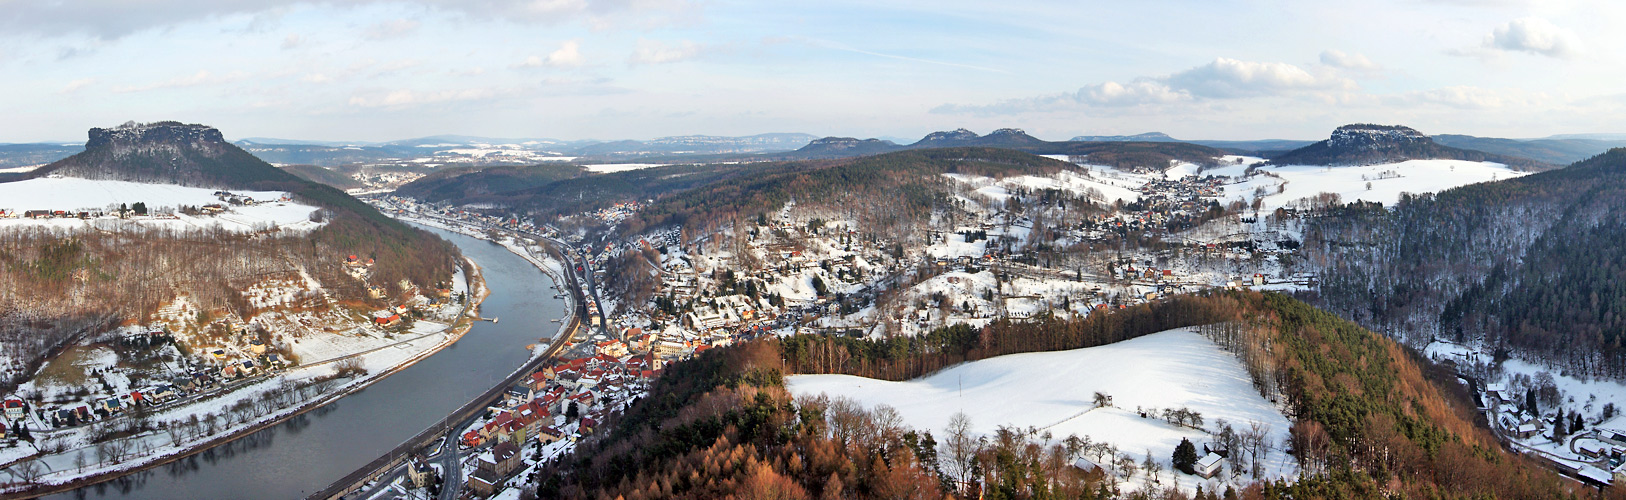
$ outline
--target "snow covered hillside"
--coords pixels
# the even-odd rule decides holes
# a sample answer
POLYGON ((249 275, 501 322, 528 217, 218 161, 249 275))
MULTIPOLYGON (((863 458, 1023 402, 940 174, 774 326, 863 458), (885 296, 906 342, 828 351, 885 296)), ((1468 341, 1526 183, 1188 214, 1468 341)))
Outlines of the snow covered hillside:
MULTIPOLYGON (((1405 162, 1360 166, 1316 166, 1294 165, 1261 167, 1254 176, 1243 178, 1238 182, 1225 186, 1224 202, 1239 200, 1249 204, 1256 198, 1263 198, 1262 210, 1269 211, 1279 207, 1290 207, 1300 200, 1315 197, 1322 193, 1337 193, 1344 203, 1360 200, 1381 202, 1387 207, 1396 204, 1403 193, 1421 194, 1437 192, 1464 185, 1519 177, 1527 174, 1497 163, 1454 160, 1410 160, 1405 162)), ((1218 175, 1237 175, 1227 172, 1213 172, 1218 175)))
POLYGON ((183 230, 217 227, 232 231, 255 231, 276 228, 298 232, 318 228, 322 224, 308 220, 317 207, 284 200, 287 193, 268 191, 231 191, 229 196, 220 196, 216 190, 173 185, 60 177, 46 177, 0 184, 0 228, 33 226, 72 229, 109 226, 132 222, 142 226, 183 230), (155 216, 121 219, 115 214, 119 205, 131 206, 142 202, 155 216), (215 204, 223 210, 216 214, 190 216, 177 211, 181 206, 202 207, 215 204), (30 211, 66 212, 67 217, 32 218, 27 216, 30 211), (245 200, 242 204, 229 203, 230 198, 245 200), (79 212, 87 212, 88 218, 77 218, 79 212))
MULTIPOLYGON (((1290 421, 1255 391, 1243 366, 1235 357, 1190 329, 1175 329, 1105 346, 1065 351, 1009 355, 966 363, 914 381, 892 382, 845 375, 799 375, 787 377, 787 386, 797 395, 847 396, 869 407, 884 404, 895 407, 909 425, 941 434, 956 411, 969 415, 976 433, 992 434, 1001 426, 1038 429, 1060 439, 1071 434, 1111 444, 1139 461, 1149 455, 1168 467, 1173 450, 1183 437, 1200 445, 1214 441, 1209 435, 1222 419, 1237 429, 1247 429, 1254 421, 1268 427, 1267 440, 1276 451, 1265 456, 1264 477, 1296 477, 1296 465, 1279 447, 1287 437, 1290 421), (1201 414, 1204 422, 1196 428, 1173 425, 1161 418, 1161 410, 1186 408, 1201 414), (1099 392, 1112 397, 1112 406, 1095 408, 1094 394, 1099 392)), ((1222 476, 1211 481, 1183 475, 1182 486, 1193 491, 1198 484, 1220 484, 1222 476)))

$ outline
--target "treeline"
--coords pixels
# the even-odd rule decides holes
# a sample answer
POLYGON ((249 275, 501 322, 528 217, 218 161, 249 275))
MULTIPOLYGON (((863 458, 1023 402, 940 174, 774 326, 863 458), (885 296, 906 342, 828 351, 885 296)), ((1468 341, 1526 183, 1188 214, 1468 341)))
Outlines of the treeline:
POLYGON ((215 229, 177 232, 148 228, 113 231, 67 231, 38 228, 0 231, 0 320, 0 348, 14 365, 0 367, 0 389, 14 386, 52 352, 83 336, 99 334, 126 322, 148 323, 156 312, 182 294, 206 312, 230 312, 244 318, 256 313, 241 292, 262 279, 296 277, 302 269, 331 291, 336 298, 357 305, 383 305, 369 296, 364 283, 345 274, 344 263, 347 255, 377 259, 369 279, 395 294, 402 280, 427 289, 448 279, 456 262, 456 248, 425 231, 379 224, 354 214, 336 214, 322 228, 303 236, 277 237, 215 229))
POLYGON ((1089 164, 1110 166, 1122 169, 1141 167, 1163 168, 1175 161, 1179 161, 1212 167, 1216 165, 1217 158, 1226 155, 1224 151, 1212 147, 1182 142, 1112 142, 1075 142, 1053 143, 1060 147, 1045 148, 1044 153, 1079 155, 1085 155, 1089 164))
POLYGON ((1569 494, 1558 477, 1515 456, 1504 454, 1488 431, 1474 425, 1474 407, 1466 391, 1449 372, 1438 370, 1391 340, 1287 296, 1272 293, 1230 292, 1189 296, 1071 321, 1044 319, 1028 325, 995 324, 978 331, 962 326, 942 329, 918 340, 866 340, 799 336, 785 339, 782 350, 786 363, 801 373, 842 373, 895 380, 918 377, 954 363, 1011 353, 1067 349, 1100 345, 1177 327, 1199 325, 1197 330, 1236 354, 1244 363, 1261 395, 1286 407, 1295 421, 1286 446, 1311 480, 1303 486, 1281 484, 1263 485, 1242 492, 1244 497, 1271 498, 1334 497, 1363 497, 1378 493, 1431 498, 1558 498, 1569 494))
POLYGON ((1167 300, 1136 305, 1107 314, 1093 314, 1081 319, 1063 320, 1048 316, 1025 322, 1000 319, 981 329, 965 325, 947 326, 917 337, 902 336, 883 339, 874 339, 849 336, 797 335, 783 339, 782 356, 793 373, 835 373, 898 381, 919 377, 958 363, 1017 353, 1065 350, 1104 345, 1170 329, 1217 322, 1229 318, 1236 308, 1223 298, 1180 295, 1167 300))
POLYGON ((649 228, 682 225, 703 234, 732 221, 749 219, 778 210, 790 201, 855 221, 868 232, 900 237, 917 233, 916 228, 946 197, 948 181, 941 174, 950 173, 996 177, 1027 174, 1044 175, 1070 168, 1067 163, 1010 150, 987 148, 946 148, 906 151, 843 160, 798 162, 772 165, 752 175, 698 187, 663 198, 624 223, 621 232, 634 235, 649 228))
POLYGON ((524 190, 586 175, 584 167, 572 164, 553 163, 541 165, 452 168, 442 168, 398 188, 395 193, 432 203, 446 201, 462 204, 496 201, 503 193, 524 190))
POLYGON ((1272 484, 1258 490, 1265 498, 1353 498, 1377 495, 1410 498, 1561 498, 1573 495, 1571 483, 1521 457, 1504 452, 1489 431, 1472 423, 1478 417, 1468 392, 1449 371, 1439 370, 1393 341, 1325 311, 1280 294, 1235 292, 1218 295, 1241 303, 1235 320, 1198 329, 1244 359, 1267 360, 1263 371, 1249 370, 1267 398, 1279 395, 1295 422, 1287 446, 1309 479, 1293 485, 1272 484))
POLYGON ((1315 299, 1320 305, 1374 329, 1410 334, 1403 339, 1417 348, 1436 336, 1464 342, 1477 341, 1527 359, 1588 376, 1626 379, 1626 336, 1620 315, 1626 312, 1626 247, 1619 242, 1626 241, 1626 149, 1618 149, 1566 168, 1499 182, 1470 185, 1429 196, 1407 196, 1394 209, 1351 211, 1312 220, 1305 233, 1306 262, 1320 270, 1321 284, 1315 299))
POLYGON ((579 443, 577 451, 533 477, 538 498, 590 499, 721 498, 777 499, 848 498, 944 499, 928 448, 905 438, 900 422, 892 421, 889 427, 865 427, 879 431, 858 439, 845 424, 831 425, 823 406, 796 403, 784 388, 776 347, 769 341, 711 350, 694 359, 672 365, 646 398, 636 402, 611 430, 579 443))
MULTIPOLYGON (((782 375, 800 362, 787 353, 804 352, 806 345, 841 345, 873 360, 930 357, 924 350, 884 352, 900 344, 810 344, 803 336, 783 341, 772 338, 710 351, 670 366, 646 396, 603 427, 572 454, 532 478, 539 498, 1188 498, 1175 490, 1125 493, 1117 488, 1139 471, 1156 476, 1161 465, 1143 468, 1100 443, 1005 428, 979 440, 963 417, 953 418, 947 429, 911 429, 885 404, 866 409, 847 399, 792 398, 784 391, 782 375), (1113 464, 1109 473, 1086 472, 1069 465, 1080 456, 1113 464)), ((1471 423, 1474 407, 1449 373, 1432 368, 1394 342, 1285 295, 1226 291, 1098 316, 1126 316, 1117 323, 1096 323, 1103 337, 1082 333, 1088 329, 1021 346, 993 343, 1012 352, 1068 348, 1110 338, 1131 338, 1148 328, 1199 322, 1198 331, 1260 368, 1249 369, 1262 391, 1292 412, 1295 423, 1284 446, 1305 472, 1298 483, 1269 482, 1226 493, 1225 498, 1577 498, 1573 483, 1503 451, 1487 431, 1471 423)), ((997 329, 946 328, 921 342, 944 351, 980 352, 983 334, 997 329)), ((871 363, 872 373, 929 363, 871 363)), ((827 365, 828 373, 850 373, 855 365, 827 365)), ((1026 332, 1067 328, 1062 321, 1026 332)))

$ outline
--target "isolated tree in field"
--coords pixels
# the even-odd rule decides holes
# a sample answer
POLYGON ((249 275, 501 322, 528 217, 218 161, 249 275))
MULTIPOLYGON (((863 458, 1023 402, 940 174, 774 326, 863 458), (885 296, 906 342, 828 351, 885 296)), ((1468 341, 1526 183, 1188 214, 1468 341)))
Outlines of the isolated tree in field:
POLYGON ((949 460, 948 471, 955 479, 958 487, 963 488, 971 478, 973 464, 976 460, 978 444, 971 434, 971 421, 968 415, 962 412, 952 414, 945 430, 945 446, 949 460))
POLYGON ((1186 474, 1195 474, 1194 466, 1198 460, 1196 449, 1194 444, 1187 439, 1183 438, 1174 451, 1171 459, 1174 468, 1186 474))
POLYGON ((1094 392, 1093 398, 1094 406, 1098 408, 1101 407, 1109 407, 1113 405, 1113 401, 1111 396, 1102 392, 1094 392))
POLYGON ((1148 478, 1155 483, 1160 482, 1160 475, 1163 469, 1161 462, 1155 460, 1154 456, 1149 449, 1146 452, 1145 458, 1142 463, 1142 467, 1146 470, 1148 478))

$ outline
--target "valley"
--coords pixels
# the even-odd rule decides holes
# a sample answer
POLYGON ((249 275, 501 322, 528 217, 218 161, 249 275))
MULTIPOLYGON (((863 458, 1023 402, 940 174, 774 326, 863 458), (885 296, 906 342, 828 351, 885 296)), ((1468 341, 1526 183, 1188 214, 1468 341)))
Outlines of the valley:
POLYGON ((1626 119, 1625 4, 1593 0, 1298 2, 731 2, 651 0, 89 1, 7 2, 0 21, 0 189, 0 500, 1626 500, 1626 119))

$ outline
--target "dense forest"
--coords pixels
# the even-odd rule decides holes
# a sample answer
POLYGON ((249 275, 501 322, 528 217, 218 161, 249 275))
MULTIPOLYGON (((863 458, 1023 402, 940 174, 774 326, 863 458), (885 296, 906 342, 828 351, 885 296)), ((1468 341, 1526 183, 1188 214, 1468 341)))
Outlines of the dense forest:
POLYGON ((1498 182, 1466 186, 1432 195, 1408 196, 1392 209, 1370 206, 1340 210, 1311 221, 1304 237, 1306 262, 1321 270, 1321 283, 1315 300, 1322 306, 1376 330, 1396 333, 1416 348, 1435 337, 1481 342, 1511 354, 1586 376, 1626 378, 1626 348, 1621 315, 1626 312, 1626 246, 1626 149, 1617 149, 1566 168, 1498 182))
POLYGON ((343 190, 354 189, 364 187, 362 183, 350 177, 339 170, 313 165, 288 165, 280 168, 286 171, 306 180, 334 187, 343 190))
POLYGON ((791 201, 856 220, 867 231, 907 240, 936 205, 945 199, 948 182, 941 174, 952 173, 997 177, 1028 174, 1044 175, 1075 167, 1067 163, 1010 150, 987 148, 949 148, 898 152, 855 159, 820 162, 802 162, 770 166, 747 178, 710 184, 663 198, 624 223, 622 232, 633 235, 650 228, 682 225, 700 235, 744 218, 754 218, 779 209, 791 201))
POLYGON ((457 203, 478 203, 504 200, 505 193, 524 190, 582 176, 587 172, 580 166, 572 164, 545 164, 532 166, 456 167, 443 167, 396 190, 397 195, 406 196, 432 203, 444 201, 453 201, 457 203))
MULTIPOLYGON (((650 392, 577 449, 536 477, 542 498, 974 498, 1011 499, 1119 497, 1116 481, 1067 466, 1090 444, 1006 429, 984 440, 968 439, 964 429, 912 429, 887 407, 863 408, 841 398, 792 398, 784 391, 783 376, 792 373, 855 373, 897 380, 916 377, 955 362, 1011 353, 1075 348, 1108 343, 1178 326, 1192 326, 1244 361, 1262 394, 1281 402, 1295 422, 1287 448, 1307 476, 1297 483, 1263 483, 1225 494, 1226 498, 1573 498, 1578 491, 1552 473, 1501 450, 1489 432, 1474 424, 1473 406, 1466 391, 1450 373, 1435 368, 1391 340, 1289 297, 1271 293, 1218 292, 1200 296, 1185 296, 1073 322, 1048 321, 1027 325, 999 323, 980 330, 958 327, 941 330, 917 343, 800 336, 763 340, 710 351, 671 366, 650 392)), ((1173 490, 1133 493, 1132 498, 1187 498, 1173 490)))

